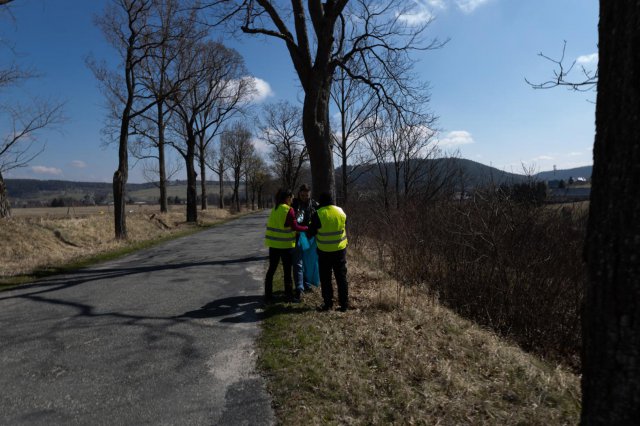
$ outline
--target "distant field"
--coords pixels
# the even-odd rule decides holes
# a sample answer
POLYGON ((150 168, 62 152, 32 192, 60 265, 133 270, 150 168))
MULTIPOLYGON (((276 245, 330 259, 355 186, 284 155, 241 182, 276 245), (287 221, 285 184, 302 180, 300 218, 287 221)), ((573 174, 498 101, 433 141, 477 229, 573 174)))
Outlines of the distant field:
MULTIPOLYGON (((19 217, 79 217, 97 215, 113 214, 113 205, 103 205, 99 206, 58 207, 21 208, 12 208, 12 216, 19 217)), ((160 209, 159 205, 127 205, 127 211, 131 213, 159 213, 160 209)), ((178 212, 186 209, 186 205, 169 205, 169 212, 178 212)))

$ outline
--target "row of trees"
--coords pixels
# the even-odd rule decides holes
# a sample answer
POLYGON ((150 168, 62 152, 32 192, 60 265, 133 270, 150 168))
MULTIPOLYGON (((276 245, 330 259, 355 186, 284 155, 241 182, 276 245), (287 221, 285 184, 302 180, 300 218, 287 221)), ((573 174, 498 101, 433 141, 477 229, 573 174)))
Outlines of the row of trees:
MULTIPOLYGON (((185 158, 189 184, 187 217, 196 219, 195 173, 196 145, 202 132, 212 134, 222 121, 216 104, 205 122, 196 124, 209 90, 202 83, 210 75, 209 56, 199 54, 215 44, 205 39, 210 26, 222 23, 248 34, 258 34, 284 42, 304 93, 302 116, 303 133, 315 192, 336 190, 333 169, 334 139, 329 117, 331 92, 341 75, 363 86, 372 96, 371 102, 397 110, 405 123, 414 113, 416 88, 410 72, 410 52, 417 49, 427 50, 442 45, 437 42, 425 43, 422 37, 429 23, 414 27, 404 17, 415 1, 379 2, 364 0, 309 0, 306 5, 300 0, 273 2, 269 0, 217 0, 189 2, 145 0, 114 0, 99 23, 108 39, 121 54, 121 75, 94 61, 90 62, 107 95, 118 126, 114 136, 119 146, 119 165, 113 180, 116 208, 115 231, 118 238, 125 238, 124 189, 128 175, 129 137, 157 127, 157 141, 162 144, 161 128, 180 136, 181 155, 185 158), (154 94, 145 78, 145 69, 159 70, 152 75, 159 93, 154 94), (155 125, 146 120, 155 107, 155 125), (166 124, 168 115, 178 116, 173 125, 166 124), (200 19, 199 12, 207 13, 207 19, 200 19)), ((636 195, 640 149, 637 143, 640 83, 636 77, 639 66, 632 53, 638 46, 637 29, 640 25, 640 5, 636 2, 600 1, 598 74, 588 77, 587 86, 598 83, 593 179, 585 255, 589 273, 584 316, 583 424, 630 424, 639 416, 640 374, 638 302, 640 279, 637 259, 640 243, 638 214, 640 201, 636 195)), ((46 105, 14 116, 6 105, 1 112, 17 132, 9 133, 0 146, 0 216, 8 215, 1 172, 14 164, 25 164, 27 150, 19 149, 20 142, 32 141, 38 130, 57 122, 61 111, 56 105, 46 105)), ((11 65, 0 70, 0 89, 24 80, 32 74, 11 65)), ((349 152, 349 120, 342 120, 342 153, 349 152)), ((238 111, 241 103, 232 106, 226 116, 238 111)), ((231 86, 239 91, 241 78, 231 86)), ((13 0, 0 0, 2 8, 13 0)), ((556 83, 566 76, 562 69, 556 83)))

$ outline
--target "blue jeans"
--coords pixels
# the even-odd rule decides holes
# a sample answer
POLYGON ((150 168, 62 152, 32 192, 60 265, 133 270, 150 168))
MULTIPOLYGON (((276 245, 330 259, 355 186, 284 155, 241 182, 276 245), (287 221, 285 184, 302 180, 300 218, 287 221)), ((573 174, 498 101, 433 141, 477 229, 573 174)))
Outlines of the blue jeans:
POLYGON ((293 275, 296 289, 302 292, 304 291, 304 284, 303 261, 303 250, 300 244, 296 244, 296 246, 293 250, 293 275))

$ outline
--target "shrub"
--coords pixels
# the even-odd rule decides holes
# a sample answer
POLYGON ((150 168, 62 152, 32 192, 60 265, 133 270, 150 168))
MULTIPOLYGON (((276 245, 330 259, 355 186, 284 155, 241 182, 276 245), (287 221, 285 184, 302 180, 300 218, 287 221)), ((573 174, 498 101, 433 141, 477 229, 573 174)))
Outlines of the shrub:
POLYGON ((581 254, 586 226, 586 213, 578 208, 574 211, 530 203, 523 203, 504 196, 504 192, 490 190, 476 193, 472 199, 461 202, 441 201, 428 204, 408 204, 401 210, 380 214, 369 205, 355 204, 348 206, 350 242, 375 253, 377 261, 386 271, 405 284, 422 286, 426 292, 463 315, 516 341, 525 349, 563 361, 578 369, 581 337, 580 326, 580 307, 582 300, 582 285, 585 275, 581 254))

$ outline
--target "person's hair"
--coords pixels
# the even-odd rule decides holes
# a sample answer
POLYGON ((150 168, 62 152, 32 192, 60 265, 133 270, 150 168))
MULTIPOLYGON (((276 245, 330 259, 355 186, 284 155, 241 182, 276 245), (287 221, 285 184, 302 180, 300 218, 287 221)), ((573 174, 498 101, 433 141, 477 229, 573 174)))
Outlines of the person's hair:
POLYGON ((298 193, 303 192, 309 192, 311 190, 310 186, 305 183, 301 185, 298 191, 298 193))
POLYGON ((334 200, 332 194, 329 192, 322 192, 319 196, 318 201, 320 206, 325 206, 332 205, 334 204, 334 200))
POLYGON ((292 191, 289 189, 282 188, 277 191, 277 192, 275 196, 275 202, 276 206, 285 203, 287 199, 288 198, 293 196, 292 191))

